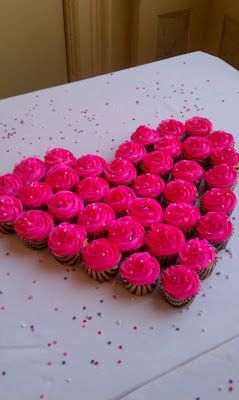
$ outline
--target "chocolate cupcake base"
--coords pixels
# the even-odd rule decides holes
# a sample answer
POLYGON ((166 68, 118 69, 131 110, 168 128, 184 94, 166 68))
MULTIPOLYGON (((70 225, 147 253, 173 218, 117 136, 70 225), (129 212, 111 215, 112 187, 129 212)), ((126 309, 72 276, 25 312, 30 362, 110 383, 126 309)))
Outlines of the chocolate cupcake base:
POLYGON ((200 271, 197 273, 199 278, 201 279, 199 280, 204 280, 208 278, 212 273, 215 267, 216 263, 216 260, 214 263, 210 265, 207 269, 204 269, 200 271))
POLYGON ((71 266, 81 261, 81 255, 79 254, 74 255, 70 256, 59 256, 53 253, 52 254, 57 261, 62 264, 71 266))
POLYGON ((23 238, 20 239, 25 243, 27 247, 38 250, 45 248, 46 248, 48 243, 47 238, 46 239, 38 240, 30 240, 23 238))
POLYGON ((14 232, 14 227, 12 223, 0 223, 0 232, 6 234, 14 233, 15 231, 14 232))
POLYGON ((210 244, 212 244, 216 249, 218 251, 225 249, 225 248, 229 241, 229 239, 226 240, 222 242, 214 243, 215 242, 210 242, 210 244))
POLYGON ((124 279, 123 280, 123 284, 126 289, 131 293, 135 295, 141 296, 152 293, 155 288, 156 288, 158 280, 153 283, 149 285, 136 285, 131 283, 124 279))
POLYGON ((86 270, 88 274, 91 278, 100 282, 108 281, 114 278, 118 273, 119 269, 119 265, 118 265, 113 268, 105 271, 97 271, 90 269, 92 268, 85 267, 86 270))
POLYGON ((178 299, 174 298, 168 294, 161 288, 161 293, 166 302, 174 307, 181 307, 189 305, 192 303, 195 297, 196 296, 193 296, 188 298, 182 299, 178 299))
POLYGON ((166 256, 160 256, 156 257, 158 260, 160 264, 161 269, 162 268, 166 268, 170 266, 175 264, 177 260, 178 257, 177 253, 176 255, 166 256))

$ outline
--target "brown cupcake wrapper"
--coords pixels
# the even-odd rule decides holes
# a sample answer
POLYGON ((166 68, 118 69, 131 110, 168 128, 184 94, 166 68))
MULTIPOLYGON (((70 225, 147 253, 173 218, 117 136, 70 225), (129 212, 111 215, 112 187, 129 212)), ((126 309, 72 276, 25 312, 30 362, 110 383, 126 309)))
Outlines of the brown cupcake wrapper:
POLYGON ((163 298, 164 298, 167 303, 175 307, 180 308, 178 307, 183 307, 191 304, 196 296, 194 296, 184 299, 178 299, 174 298, 165 292, 161 286, 161 294, 163 298))
POLYGON ((161 268, 166 268, 172 265, 175 265, 176 262, 178 257, 178 254, 174 255, 166 256, 156 256, 156 257, 158 260, 161 268))
POLYGON ((187 240, 188 240, 195 237, 196 231, 196 226, 194 226, 186 230, 183 230, 183 232, 187 240))
POLYGON ((93 279, 100 282, 108 281, 112 279, 118 274, 119 268, 119 264, 114 267, 108 270, 104 271, 97 271, 92 269, 85 266, 85 268, 89 276, 93 279))
POLYGON ((230 239, 229 237, 228 239, 222 242, 219 242, 217 243, 209 241, 211 245, 213 245, 215 247, 217 251, 221 251, 221 250, 225 249, 225 248, 227 245, 230 239))
POLYGON ((38 250, 42 249, 47 247, 48 243, 48 242, 47 238, 40 240, 29 240, 22 237, 21 236, 21 240, 25 243, 27 247, 38 250))
POLYGON ((0 232, 4 234, 10 234, 15 232, 13 223, 0 223, 0 232))
POLYGON ((122 279, 123 285, 129 292, 135 295, 140 296, 146 295, 152 293, 155 288, 156 288, 158 282, 158 278, 154 283, 147 285, 136 285, 131 283, 125 279, 122 279))
POLYGON ((62 264, 71 266, 72 265, 77 264, 75 263, 80 263, 81 259, 81 254, 79 253, 75 255, 69 256, 59 256, 53 253, 52 254, 57 261, 62 264))
POLYGON ((201 279, 199 280, 204 280, 208 278, 212 273, 216 265, 217 259, 206 269, 203 269, 199 271, 198 270, 198 274, 197 272, 199 278, 201 279))

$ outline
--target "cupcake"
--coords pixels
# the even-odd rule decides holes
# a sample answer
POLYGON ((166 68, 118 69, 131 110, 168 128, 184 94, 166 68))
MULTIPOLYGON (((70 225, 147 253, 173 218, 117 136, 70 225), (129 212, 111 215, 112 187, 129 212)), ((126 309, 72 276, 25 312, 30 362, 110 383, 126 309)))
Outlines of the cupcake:
POLYGON ((177 201, 192 204, 194 204, 196 200, 197 194, 197 190, 196 186, 192 183, 188 181, 180 179, 175 179, 167 184, 164 190, 163 195, 163 205, 166 206, 177 201))
POLYGON ((107 231, 113 224, 115 218, 115 214, 111 207, 106 204, 98 202, 100 203, 93 203, 86 206, 83 210, 79 212, 78 219, 78 224, 84 227, 88 234, 89 241, 90 240, 106 235, 107 231))
POLYGON ((137 221, 133 218, 129 216, 125 216, 115 220, 109 228, 109 239, 118 247, 120 251, 125 253, 125 255, 133 252, 141 248, 143 244, 144 236, 145 231, 142 225, 137 221))
POLYGON ((191 160, 182 160, 174 164, 172 171, 172 175, 174 179, 182 179, 190 182, 194 184, 198 187, 200 186, 201 181, 205 174, 205 171, 200 164, 195 161, 191 160))
POLYGON ((150 293, 156 288, 160 273, 160 267, 158 262, 156 258, 152 257, 148 252, 135 253, 126 258, 122 263, 120 267, 120 272, 125 288, 133 294, 138 295, 144 295, 150 293))
POLYGON ((37 208, 44 208, 44 206, 46 206, 47 201, 51 198, 52 194, 52 189, 47 183, 43 182, 36 181, 34 182, 26 182, 25 186, 21 189, 19 193, 19 197, 25 207, 32 209, 37 208))
POLYGON ((46 165, 48 169, 56 165, 63 164, 64 164, 70 167, 74 167, 75 165, 75 158, 74 154, 70 151, 63 148, 55 148, 48 150, 45 154, 44 159, 45 165, 46 165))
POLYGON ((81 257, 81 251, 85 243, 86 239, 86 231, 80 226, 76 224, 72 224, 68 222, 63 222, 57 226, 53 228, 49 235, 48 242, 48 246, 51 252, 58 262, 68 265, 72 265, 79 261, 81 257))
POLYGON ((187 159, 196 161, 206 168, 207 167, 209 166, 211 153, 212 153, 212 144, 207 138, 198 136, 190 136, 183 142, 182 149, 183 153, 183 157, 187 159))
POLYGON ((14 224, 14 229, 18 235, 28 247, 35 249, 41 249, 47 247, 47 242, 49 234, 54 226, 54 221, 52 217, 49 213, 39 210, 30 210, 18 216, 14 224))
POLYGON ((180 140, 176 136, 170 135, 166 135, 161 137, 160 137, 157 143, 155 144, 154 149, 156 151, 163 151, 167 154, 172 157, 174 161, 178 160, 180 158, 182 151, 182 145, 180 140))
POLYGON ((79 179, 79 177, 75 170, 65 164, 57 164, 49 169, 46 176, 45 180, 55 191, 66 190, 70 190, 78 183, 79 179))
POLYGON ((234 145, 234 139, 233 135, 224 131, 220 130, 216 131, 215 131, 209 134, 207 138, 212 143, 213 149, 214 150, 224 147, 233 147, 234 145))
POLYGON ((142 144, 148 151, 151 150, 152 150, 154 144, 158 141, 159 137, 159 135, 157 131, 152 129, 152 128, 145 126, 139 126, 133 134, 132 132, 131 139, 133 141, 142 144))
POLYGON ((166 182, 167 180, 170 172, 173 166, 173 161, 172 157, 167 154, 163 151, 153 151, 145 156, 141 166, 143 171, 147 173, 150 173, 155 174, 161 176, 166 182))
POLYGON ((158 259, 161 267, 166 267, 176 262, 178 255, 179 250, 184 246, 185 242, 185 237, 182 231, 176 227, 162 223, 153 225, 150 230, 146 234, 145 243, 150 253, 158 259))
POLYGON ((53 216, 56 221, 71 221, 75 219, 78 215, 80 211, 84 209, 84 204, 81 198, 77 194, 70 191, 59 191, 51 197, 47 203, 48 208, 48 212, 53 216))
POLYGON ((132 163, 133 164, 137 165, 144 158, 146 154, 146 150, 144 146, 140 143, 133 141, 124 141, 118 148, 115 153, 115 157, 117 158, 121 158, 132 163))
POLYGON ((211 121, 206 118, 205 118, 197 116, 189 119, 185 121, 186 134, 190 135, 199 136, 206 136, 210 134, 212 130, 212 125, 211 121))
POLYGON ((155 198, 159 200, 164 189, 165 185, 165 184, 162 178, 157 175, 151 174, 152 173, 147 173, 145 174, 139 175, 135 180, 132 186, 132 188, 136 194, 137 196, 144 197, 155 198))
POLYGON ((1 195, 0 198, 0 232, 5 233, 10 233, 14 232, 14 223, 17 217, 23 213, 23 208, 22 204, 20 200, 12 196, 6 195, 1 195))
POLYGON ((80 177, 84 178, 87 177, 96 177, 102 175, 104 170, 107 166, 107 162, 102 158, 96 155, 91 154, 87 154, 77 159, 76 164, 76 170, 80 177))
POLYGON ((83 200, 87 203, 99 201, 103 199, 103 198, 107 193, 109 189, 109 185, 107 181, 104 179, 100 177, 86 177, 81 180, 76 186, 76 190, 77 194, 81 196, 83 200))
POLYGON ((179 139, 182 139, 185 133, 185 125, 180 121, 178 121, 174 119, 167 119, 169 120, 164 120, 158 125, 157 130, 160 136, 171 135, 179 139))
POLYGON ((197 273, 191 269, 186 266, 182 265, 172 265, 162 274, 161 279, 161 291, 162 295, 167 302, 171 305, 175 307, 180 307, 185 306, 191 304, 195 297, 198 293, 200 288, 200 282, 197 273))
POLYGON ((110 206, 115 212, 118 217, 121 216, 125 215, 126 211, 133 200, 137 198, 134 192, 130 187, 121 185, 110 189, 106 194, 104 197, 104 202, 110 206))
POLYGON ((187 238, 193 237, 195 230, 196 225, 199 221, 201 214, 197 207, 193 206, 192 204, 180 202, 176 202, 168 205, 164 212, 164 221, 168 224, 177 227, 182 230, 187 238))
POLYGON ((114 186, 123 185, 128 185, 132 183, 136 177, 136 170, 133 164, 128 161, 125 160, 120 158, 116 158, 109 163, 108 164, 104 172, 104 175, 107 180, 114 186))
POLYGON ((215 165, 226 164, 235 167, 237 170, 239 167, 239 153, 233 148, 225 147, 223 148, 219 148, 213 151, 211 158, 212 163, 215 167, 215 165))
POLYGON ((137 198, 130 204, 127 211, 128 211, 128 215, 129 215, 141 223, 141 225, 145 227, 149 227, 153 224, 162 222, 163 217, 163 213, 162 209, 160 205, 155 199, 149 198, 137 198))
POLYGON ((19 163, 15 166, 13 173, 17 175, 23 182, 34 181, 39 181, 43 179, 45 177, 47 169, 43 161, 35 157, 31 157, 24 159, 19 163))
POLYGON ((198 235, 202 239, 207 239, 218 251, 225 248, 231 236, 233 231, 232 224, 229 218, 225 213, 221 212, 209 212, 203 216, 202 216, 197 226, 198 235))
POLYGON ((206 187, 210 189, 211 188, 225 188, 233 190, 236 184, 237 180, 237 173, 236 169, 232 166, 225 164, 220 164, 207 171, 205 177, 206 187))
POLYGON ((233 211, 237 203, 237 198, 236 196, 231 190, 222 188, 213 188, 210 190, 205 192, 203 196, 201 197, 200 202, 201 209, 203 213, 210 212, 210 211, 217 212, 224 212, 230 216, 233 211))
POLYGON ((5 195, 13 196, 17 196, 23 185, 22 180, 19 176, 15 174, 7 173, 7 174, 0 176, 0 196, 5 195))
POLYGON ((217 259, 216 255, 216 251, 214 246, 210 245, 207 240, 201 240, 198 238, 189 240, 185 245, 179 252, 179 256, 178 263, 184 265, 196 272, 201 280, 208 278, 211 274, 216 264, 217 259))
POLYGON ((100 282, 106 281, 110 280, 116 276, 119 270, 119 264, 121 256, 118 248, 110 240, 103 238, 93 240, 93 241, 85 246, 82 252, 83 256, 83 262, 87 272, 90 277, 100 282))

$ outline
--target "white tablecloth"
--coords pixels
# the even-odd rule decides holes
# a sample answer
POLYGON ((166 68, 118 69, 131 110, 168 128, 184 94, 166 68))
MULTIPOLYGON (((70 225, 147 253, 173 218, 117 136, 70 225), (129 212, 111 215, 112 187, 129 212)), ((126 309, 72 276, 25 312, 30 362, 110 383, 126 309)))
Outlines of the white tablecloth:
MULTIPOLYGON (((14 236, 0 236, 0 400, 33 400, 37 399, 58 400, 110 400, 114 399, 135 400, 150 399, 154 400, 239 399, 238 373, 239 369, 239 314, 238 310, 239 276, 238 239, 237 212, 235 212, 235 231, 229 245, 230 253, 223 251, 214 274, 204 283, 200 294, 190 308, 182 311, 172 308, 163 302, 157 292, 148 297, 136 298, 127 293, 119 283, 99 285, 86 276, 85 272, 76 268, 65 268, 52 259, 47 251, 36 252, 28 249, 14 236)), ((37 155, 42 157, 48 147, 66 147, 79 156, 88 152, 97 153, 111 160, 118 144, 129 137, 131 133, 138 125, 150 123, 155 128, 160 120, 171 117, 182 120, 195 115, 202 115, 212 120, 216 129, 224 129, 238 137, 239 121, 239 73, 221 60, 203 53, 197 52, 99 77, 0 101, 0 122, 1 156, 0 173, 11 171, 15 163, 24 156, 37 155)))

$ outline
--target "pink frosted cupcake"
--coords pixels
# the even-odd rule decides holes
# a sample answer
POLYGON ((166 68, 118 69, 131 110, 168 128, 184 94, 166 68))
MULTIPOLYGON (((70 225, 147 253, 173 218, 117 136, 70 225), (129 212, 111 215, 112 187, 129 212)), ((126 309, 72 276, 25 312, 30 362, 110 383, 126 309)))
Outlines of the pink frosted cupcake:
POLYGON ((158 125, 157 130, 160 136, 171 135, 179 139, 182 139, 185 133, 185 125, 180 121, 173 119, 167 119, 169 120, 164 120, 158 125))
POLYGON ((76 164, 76 170, 79 175, 84 178, 87 177, 96 177, 102 175, 104 170, 107 166, 107 162, 102 158, 96 155, 91 154, 87 154, 77 159, 76 164))
POLYGON ((124 286, 128 290, 133 294, 138 295, 144 295, 150 293, 156 288, 160 273, 160 267, 158 262, 156 258, 152 257, 148 252, 143 252, 139 253, 135 253, 125 259, 121 264, 120 271, 124 286))
POLYGON ((200 164, 195 161, 191 160, 181 160, 175 164, 172 171, 172 175, 174 179, 182 179, 190 182, 194 184, 198 187, 200 186, 201 181, 205 174, 205 171, 200 164))
POLYGON ((127 253, 131 253, 141 248, 143 244, 144 234, 145 232, 143 226, 137 221, 133 218, 129 216, 125 216, 115 220, 111 225, 109 229, 109 239, 118 247, 121 252, 127 253))
POLYGON ((237 198, 235 194, 230 190, 229 189, 217 188, 213 188, 210 190, 205 192, 203 196, 201 197, 200 202, 201 209, 203 213, 210 212, 210 211, 219 212, 224 212, 229 215, 232 213, 236 206, 237 202, 237 198))
POLYGON ((160 224, 156 224, 151 227, 150 231, 147 232, 145 239, 145 243, 147 247, 152 255, 156 256, 160 263, 161 267, 166 267, 177 261, 178 254, 179 250, 184 246, 185 242, 185 237, 182 231, 176 227, 162 223, 160 224))
POLYGON ((197 190, 196 186, 192 183, 181 179, 177 179, 168 183, 165 188, 163 194, 163 205, 166 206, 177 201, 192 204, 194 204, 196 200, 197 194, 197 190))
POLYGON ((168 268, 161 276, 161 292, 165 300, 171 305, 175 307, 180 307, 185 306, 191 304, 195 297, 198 293, 200 288, 200 282, 197 273, 191 269, 186 266, 182 265, 173 265, 168 268))
POLYGON ((93 203, 88 205, 79 213, 78 218, 78 224, 84 227, 88 234, 88 237, 90 240, 106 235, 107 231, 113 224, 115 218, 115 214, 111 207, 106 204, 98 202, 100 203, 93 203))
POLYGON ((45 154, 44 158, 45 164, 48 169, 56 165, 63 164, 64 164, 70 167, 74 167, 75 165, 75 158, 74 154, 70 151, 63 148, 55 148, 48 150, 45 154))
POLYGON ((173 161, 172 157, 167 154, 163 151, 154 151, 146 155, 142 163, 142 169, 144 172, 159 175, 166 181, 167 181, 170 172, 173 166, 173 161))
POLYGON ((196 225, 199 221, 201 214, 197 207, 193 206, 192 204, 180 202, 176 202, 168 205, 164 212, 164 219, 166 223, 170 225, 175 226, 182 230, 187 238, 190 238, 194 234, 196 225))
POLYGON ((79 177, 75 170, 65 164, 57 164, 49 169, 47 173, 45 181, 56 191, 65 190, 70 190, 78 183, 79 179, 79 177))
POLYGON ((86 177, 81 180, 76 186, 76 190, 77 194, 79 194, 86 203, 94 202, 99 201, 106 195, 109 190, 109 186, 108 182, 104 179, 100 177, 86 177))
POLYGON ((125 160, 120 158, 115 158, 117 159, 112 160, 107 166, 104 172, 105 177, 111 184, 115 186, 122 185, 128 185, 132 183, 136 177, 136 170, 133 164, 128 161, 125 160))
POLYGON ((217 259, 216 255, 216 251, 214 247, 206 240, 201 240, 198 238, 189 240, 185 245, 179 252, 179 260, 178 258, 179 263, 184 265, 196 272, 201 280, 208 278, 211 274, 216 264, 217 259))
POLYGON ((140 222, 142 226, 146 227, 150 227, 153 224, 162 222, 163 216, 163 212, 161 207, 159 203, 155 199, 149 198, 137 198, 129 205, 128 210, 128 215, 129 215, 134 218, 139 222, 140 222))
POLYGON ((23 182, 34 181, 39 181, 43 179, 45 177, 47 169, 43 161, 35 157, 30 157, 25 159, 24 159, 19 163, 15 166, 13 173, 20 177, 21 178, 23 182))
POLYGON ((174 162, 180 158, 182 151, 182 145, 180 140, 176 137, 172 135, 166 135, 161 137, 160 137, 158 142, 155 144, 154 149, 156 151, 163 151, 173 158, 174 162))
POLYGON ((144 145, 147 150, 148 150, 152 149, 154 144, 158 141, 159 137, 159 135, 157 131, 149 127, 145 126, 139 126, 133 134, 132 132, 131 139, 133 141, 141 144, 144 145))
POLYGON ((224 131, 220 130, 216 131, 215 131, 208 135, 207 139, 212 143, 213 149, 214 150, 224 147, 233 147, 234 145, 234 139, 233 135, 224 131))
POLYGON ((225 188, 233 190, 237 182, 237 173, 236 169, 232 166, 231 166, 224 164, 220 164, 207 171, 205 176, 205 180, 207 188, 225 188))
POLYGON ((17 196, 23 185, 22 179, 17 175, 8 173, 7 174, 0 176, 0 196, 5 195, 13 196, 17 196))
POLYGON ((17 217, 17 218, 14 224, 14 229, 18 235, 28 247, 35 249, 41 249, 47 247, 47 242, 49 234, 54 226, 54 221, 52 217, 49 213, 39 210, 30 210, 17 217))
POLYGON ((182 147, 183 153, 183 157, 190 160, 194 160, 201 164, 202 166, 207 167, 209 166, 211 153, 212 153, 212 144, 207 138, 198 136, 189 136, 183 143, 182 147))
POLYGON ((197 116, 189 119, 185 122, 186 133, 189 135, 202 136, 206 136, 210 134, 212 130, 213 127, 211 122, 209 119, 197 116))
POLYGON ((235 167, 237 170, 239 167, 239 153, 233 148, 225 147, 223 148, 219 148, 213 151, 211 158, 212 163, 215 167, 215 165, 226 164, 235 167))
POLYGON ((157 175, 156 175, 148 173, 140 175, 136 178, 132 186, 132 188, 137 195, 141 197, 145 197, 154 198, 160 199, 161 196, 160 196, 164 189, 165 185, 165 184, 162 178, 157 175))
POLYGON ((59 191, 51 197, 47 203, 48 208, 48 212, 53 216, 56 221, 71 221, 75 219, 79 213, 84 208, 84 204, 81 198, 76 194, 70 191, 59 191))
POLYGON ((140 143, 133 141, 126 141, 121 144, 118 148, 115 153, 115 157, 117 158, 121 158, 132 163, 133 164, 137 165, 144 158, 146 154, 146 150, 144 146, 140 143))
POLYGON ((3 195, 1 196, 0 197, 0 232, 5 233, 13 233, 14 231, 14 223, 16 219, 19 215, 23 213, 23 208, 22 204, 20 200, 12 196, 7 195, 3 195))
POLYGON ((206 215, 202 216, 198 224, 197 229, 200 239, 207 239, 218 251, 225 248, 231 236, 233 231, 232 224, 229 218, 225 213, 219 212, 208 212, 206 215))
POLYGON ((52 194, 52 189, 47 183, 43 182, 36 181, 34 182, 26 182, 25 186, 21 189, 19 193, 19 197, 25 207, 32 209, 39 208, 44 208, 44 206, 46 206, 47 201, 51 198, 52 194))
POLYGON ((81 251, 86 241, 86 231, 80 226, 76 224, 72 224, 68 222, 64 222, 53 228, 49 235, 48 242, 48 246, 51 251, 53 255, 60 263, 68 265, 72 265, 79 261, 81 257, 81 251))
POLYGON ((118 217, 121 216, 125 215, 126 211, 133 200, 137 198, 133 190, 127 186, 123 186, 118 186, 113 188, 108 191, 104 197, 104 202, 110 206, 115 212, 118 217))
POLYGON ((83 262, 87 272, 90 277, 100 282, 106 281, 110 280, 116 276, 119 270, 119 264, 121 256, 119 249, 109 240, 104 238, 100 238, 92 241, 92 242, 86 245, 82 252, 83 254, 83 262))

